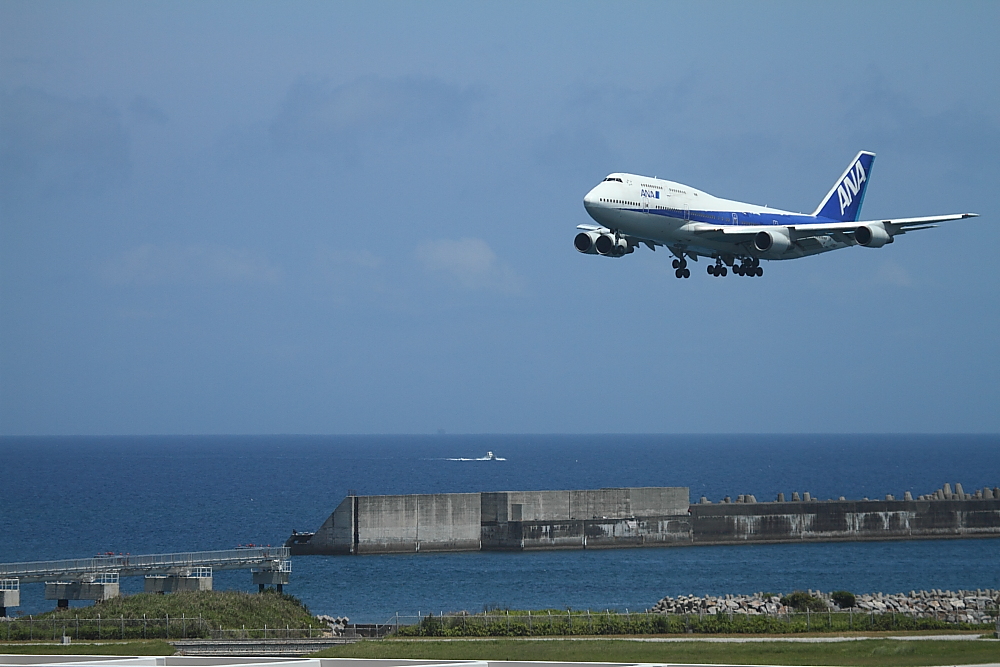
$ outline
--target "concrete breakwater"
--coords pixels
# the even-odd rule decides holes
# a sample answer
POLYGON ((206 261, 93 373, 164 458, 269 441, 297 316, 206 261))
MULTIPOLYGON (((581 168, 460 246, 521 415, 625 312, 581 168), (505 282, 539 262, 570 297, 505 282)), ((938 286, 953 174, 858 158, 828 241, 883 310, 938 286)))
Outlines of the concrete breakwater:
MULTIPOLYGON (((1000 596, 1000 591, 989 589, 953 591, 931 590, 887 595, 880 593, 857 595, 854 608, 855 613, 897 613, 916 618, 932 618, 953 623, 990 623, 995 620, 1000 596)), ((750 615, 779 615, 797 611, 781 603, 782 594, 757 593, 752 595, 694 596, 664 597, 648 611, 655 613, 672 614, 707 614, 726 613, 750 615)), ((810 595, 822 601, 831 611, 845 611, 832 600, 831 594, 818 591, 807 591, 810 595)))
POLYGON ((816 500, 807 491, 787 501, 781 493, 774 502, 757 502, 753 494, 713 503, 706 498, 690 505, 688 487, 642 487, 577 490, 371 496, 347 496, 315 533, 293 533, 286 542, 293 555, 389 553, 452 551, 560 549, 660 546, 980 537, 1000 537, 1000 488, 965 493, 959 483, 954 490, 947 483, 940 490, 914 498, 908 491, 900 501, 890 494, 883 500, 816 500))

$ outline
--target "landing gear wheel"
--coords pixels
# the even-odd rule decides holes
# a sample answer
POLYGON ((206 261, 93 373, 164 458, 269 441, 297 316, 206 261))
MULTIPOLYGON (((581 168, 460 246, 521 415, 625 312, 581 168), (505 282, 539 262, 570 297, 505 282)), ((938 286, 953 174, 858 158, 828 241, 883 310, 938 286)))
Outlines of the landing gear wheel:
POLYGON ((682 268, 684 278, 690 278, 691 273, 690 269, 684 268, 683 270, 682 268))
POLYGON ((755 271, 757 277, 762 277, 763 275, 763 270, 762 268, 758 266, 755 271))
POLYGON ((672 262, 672 268, 677 269, 681 268, 679 260, 675 258, 672 262))
POLYGON ((683 275, 684 269, 678 268, 675 271, 675 277, 679 279, 683 277, 683 275))
POLYGON ((721 276, 724 277, 726 276, 728 272, 726 267, 722 267, 721 270, 721 276))
POLYGON ((715 268, 712 264, 707 267, 707 273, 710 275, 716 275, 715 268))

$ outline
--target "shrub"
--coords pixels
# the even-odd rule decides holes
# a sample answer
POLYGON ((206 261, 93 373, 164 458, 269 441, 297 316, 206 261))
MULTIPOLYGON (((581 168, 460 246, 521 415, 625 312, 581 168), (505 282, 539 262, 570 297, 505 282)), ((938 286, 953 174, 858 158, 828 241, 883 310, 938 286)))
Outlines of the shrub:
POLYGON ((831 595, 831 599, 842 609, 848 609, 856 606, 856 598, 854 594, 848 591, 839 590, 841 591, 834 591, 831 595))
POLYGON ((791 607, 799 611, 823 611, 827 609, 827 605, 823 600, 804 591, 796 591, 791 594, 783 597, 780 600, 781 604, 787 606, 791 607))

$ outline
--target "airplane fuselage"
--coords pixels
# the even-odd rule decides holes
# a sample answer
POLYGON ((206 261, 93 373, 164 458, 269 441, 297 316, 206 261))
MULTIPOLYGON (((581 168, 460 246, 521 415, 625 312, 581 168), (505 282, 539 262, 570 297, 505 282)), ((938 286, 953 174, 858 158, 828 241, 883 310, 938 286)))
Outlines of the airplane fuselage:
POLYGON ((937 223, 973 217, 971 213, 863 221, 859 219, 875 156, 872 152, 860 151, 811 215, 719 198, 681 183, 627 173, 612 173, 584 196, 585 209, 598 225, 578 225, 579 232, 574 239, 574 246, 581 253, 611 257, 621 257, 632 253, 641 244, 653 250, 663 245, 675 256, 673 267, 677 278, 688 278, 691 274, 686 261, 706 257, 715 261, 706 268, 710 275, 725 277, 730 266, 736 275, 763 276, 760 260, 793 259, 853 246, 879 248, 894 242, 895 237, 909 232, 935 227, 937 223))
POLYGON ((762 252, 745 242, 736 242, 707 238, 700 231, 703 225, 741 227, 781 227, 835 221, 799 213, 720 198, 680 183, 627 173, 613 173, 584 196, 584 205, 589 215, 600 225, 642 241, 648 241, 671 248, 682 248, 683 252, 705 256, 750 256, 768 259, 792 259, 855 245, 853 239, 844 234, 833 233, 815 236, 816 241, 804 246, 798 245, 777 253, 762 252))

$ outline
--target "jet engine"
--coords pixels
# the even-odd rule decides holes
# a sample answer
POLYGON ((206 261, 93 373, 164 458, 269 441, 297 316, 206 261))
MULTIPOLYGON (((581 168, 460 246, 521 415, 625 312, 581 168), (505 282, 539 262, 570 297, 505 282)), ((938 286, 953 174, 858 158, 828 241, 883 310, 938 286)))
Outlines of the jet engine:
POLYGON ((595 242, 601 235, 597 232, 579 232, 574 239, 574 246, 579 252, 587 254, 597 254, 597 251, 595 247, 595 242))
POLYGON ((598 254, 605 256, 613 256, 617 257, 632 252, 633 250, 624 238, 616 238, 609 234, 601 234, 594 242, 594 246, 598 254))
POLYGON ((754 237, 754 246, 759 252, 774 255, 779 255, 786 251, 792 244, 787 228, 781 227, 777 227, 773 230, 763 230, 757 233, 754 237))
POLYGON ((883 223, 879 222, 858 227, 855 231, 854 238, 858 244, 865 247, 878 248, 893 242, 892 236, 887 232, 883 223))

